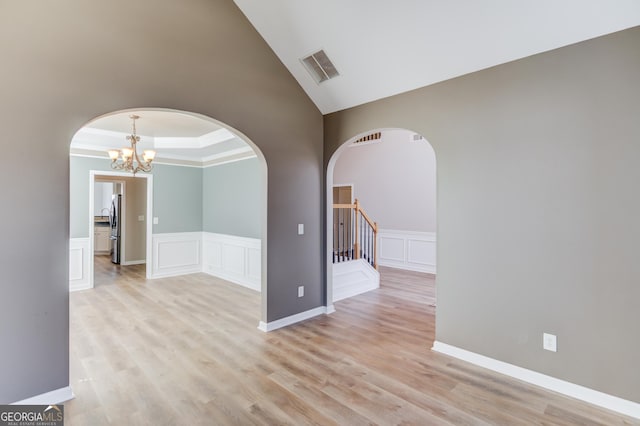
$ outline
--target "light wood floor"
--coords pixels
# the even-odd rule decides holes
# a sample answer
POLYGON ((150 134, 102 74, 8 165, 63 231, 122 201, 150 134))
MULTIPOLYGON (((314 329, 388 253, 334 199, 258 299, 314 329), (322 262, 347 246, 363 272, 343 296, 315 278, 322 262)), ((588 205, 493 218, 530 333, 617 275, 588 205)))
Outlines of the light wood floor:
POLYGON ((144 280, 144 266, 122 267, 99 261, 96 265, 96 289, 71 294, 71 385, 77 398, 65 404, 67 425, 134 424, 148 425, 305 424, 331 425, 400 424, 431 425, 492 425, 569 424, 595 425, 634 424, 632 420, 430 351, 434 335, 435 290, 433 278, 429 275, 382 268, 381 289, 336 303, 337 312, 269 333, 258 331, 260 296, 255 292, 203 274, 149 281, 144 280))

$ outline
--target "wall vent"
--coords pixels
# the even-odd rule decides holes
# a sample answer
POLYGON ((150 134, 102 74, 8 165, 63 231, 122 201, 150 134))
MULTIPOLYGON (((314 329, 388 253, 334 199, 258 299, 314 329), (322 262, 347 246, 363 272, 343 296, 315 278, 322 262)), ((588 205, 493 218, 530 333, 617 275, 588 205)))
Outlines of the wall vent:
POLYGON ((369 134, 360 138, 353 142, 350 146, 356 146, 374 143, 379 142, 381 142, 381 132, 377 132, 375 133, 369 134))
POLYGON ((322 49, 310 55, 301 59, 301 61, 305 67, 318 84, 319 83, 340 76, 337 70, 326 54, 322 49))

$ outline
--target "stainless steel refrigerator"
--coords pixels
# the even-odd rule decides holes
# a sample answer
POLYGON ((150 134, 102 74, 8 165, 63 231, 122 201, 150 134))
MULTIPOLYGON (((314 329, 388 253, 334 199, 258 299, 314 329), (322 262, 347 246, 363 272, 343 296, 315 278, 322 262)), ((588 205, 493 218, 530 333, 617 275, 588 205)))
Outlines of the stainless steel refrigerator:
POLYGON ((111 204, 109 220, 111 233, 110 232, 111 251, 112 263, 116 264, 120 264, 121 260, 121 211, 122 195, 118 194, 114 194, 112 197, 112 204, 111 204))

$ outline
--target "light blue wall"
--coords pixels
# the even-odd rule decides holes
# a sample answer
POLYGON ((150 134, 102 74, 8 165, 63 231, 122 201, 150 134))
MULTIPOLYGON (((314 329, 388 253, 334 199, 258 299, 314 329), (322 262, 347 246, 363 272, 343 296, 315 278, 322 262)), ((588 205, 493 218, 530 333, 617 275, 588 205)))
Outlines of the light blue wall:
MULTIPOLYGON (((260 215, 262 191, 261 176, 261 167, 257 158, 202 169, 193 167, 175 166, 156 164, 153 169, 153 216, 159 218, 159 223, 153 226, 153 233, 192 232, 205 231, 254 238, 261 238, 261 220, 260 215)), ((85 238, 89 236, 89 170, 111 171, 108 159, 104 159, 72 156, 70 160, 70 238, 85 238)))
POLYGON ((234 235, 253 238, 261 238, 261 199, 263 195, 261 189, 261 167, 257 158, 250 159, 207 168, 203 172, 203 231, 234 235))
POLYGON ((158 165, 154 167, 154 201, 153 216, 159 218, 159 223, 153 226, 153 233, 190 232, 197 232, 202 231, 202 169, 193 167, 158 165))
MULTIPOLYGON (((202 169, 196 168, 156 164, 152 170, 153 178, 153 193, 154 197, 153 216, 159 218, 159 224, 153 226, 153 233, 188 232, 197 232, 202 230, 202 169)), ((70 161, 70 238, 85 238, 89 236, 89 170, 111 171, 109 159, 105 159, 71 156, 70 161)))

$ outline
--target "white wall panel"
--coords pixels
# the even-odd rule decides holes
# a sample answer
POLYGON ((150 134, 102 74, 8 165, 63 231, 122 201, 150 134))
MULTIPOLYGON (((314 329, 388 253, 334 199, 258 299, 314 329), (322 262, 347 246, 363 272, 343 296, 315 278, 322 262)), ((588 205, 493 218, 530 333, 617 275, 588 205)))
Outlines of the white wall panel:
POLYGON ((379 250, 378 263, 379 265, 421 272, 436 273, 436 233, 426 232, 400 231, 394 230, 384 230, 380 229, 378 236, 378 244, 379 250))
POLYGON ((199 272, 202 270, 201 249, 202 243, 202 233, 198 232, 187 232, 185 233, 166 233, 153 235, 153 245, 152 278, 156 278, 180 275, 199 272))
POLYGON ((239 284, 257 291, 261 291, 261 240, 230 235, 204 232, 203 237, 203 271, 211 275, 239 284))
POLYGON ((90 243, 90 238, 71 238, 69 241, 69 290, 72 291, 82 290, 90 288, 90 243))

